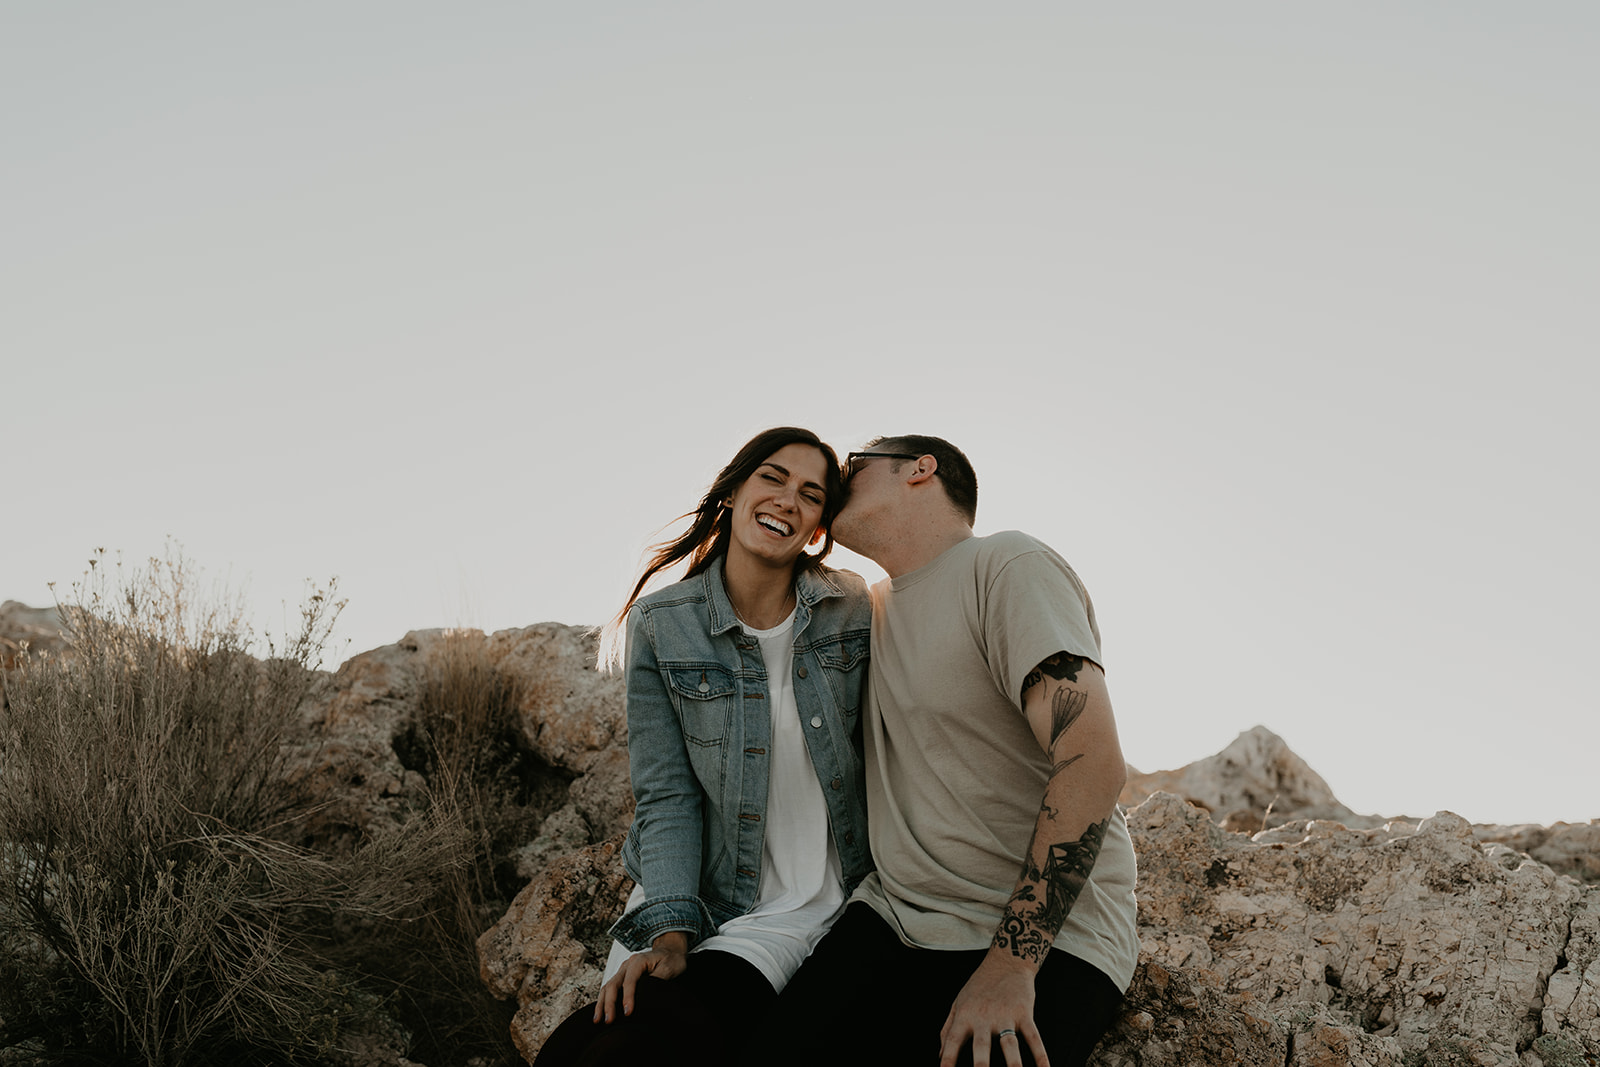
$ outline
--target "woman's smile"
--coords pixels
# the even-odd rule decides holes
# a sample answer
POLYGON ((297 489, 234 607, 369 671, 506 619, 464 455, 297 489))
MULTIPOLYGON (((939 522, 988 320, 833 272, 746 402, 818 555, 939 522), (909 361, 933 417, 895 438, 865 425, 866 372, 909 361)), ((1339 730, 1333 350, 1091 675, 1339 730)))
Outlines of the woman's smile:
POLYGON ((781 536, 786 537, 793 533, 793 529, 791 525, 769 515, 758 515, 755 520, 760 524, 781 536))

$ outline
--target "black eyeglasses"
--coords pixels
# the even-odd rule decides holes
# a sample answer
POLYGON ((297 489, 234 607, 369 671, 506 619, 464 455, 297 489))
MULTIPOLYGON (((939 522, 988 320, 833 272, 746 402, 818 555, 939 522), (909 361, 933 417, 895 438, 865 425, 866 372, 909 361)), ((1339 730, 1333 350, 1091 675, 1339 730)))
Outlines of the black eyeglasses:
POLYGON ((910 454, 894 452, 872 451, 848 452, 846 467, 846 478, 852 477, 856 472, 858 460, 869 458, 894 458, 915 460, 921 458, 921 454, 910 454))

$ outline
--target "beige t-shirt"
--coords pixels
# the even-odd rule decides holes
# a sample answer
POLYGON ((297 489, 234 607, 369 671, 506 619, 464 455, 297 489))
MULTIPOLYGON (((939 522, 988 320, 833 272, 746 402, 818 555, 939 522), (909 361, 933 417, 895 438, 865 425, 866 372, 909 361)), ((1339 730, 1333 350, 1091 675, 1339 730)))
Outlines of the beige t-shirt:
MULTIPOLYGON (((871 847, 878 869, 854 892, 896 929, 904 943, 928 948, 987 949, 1019 875, 1052 768, 1019 706, 1023 678, 1042 661, 1061 650, 1103 664, 1092 605, 1079 577, 1055 551, 1027 534, 1011 531, 965 540, 918 570, 874 585, 871 665, 864 733, 871 847)), ((1134 852, 1120 809, 1110 817, 1101 852, 1054 945, 1102 969, 1123 991, 1130 985, 1137 960, 1134 852)))

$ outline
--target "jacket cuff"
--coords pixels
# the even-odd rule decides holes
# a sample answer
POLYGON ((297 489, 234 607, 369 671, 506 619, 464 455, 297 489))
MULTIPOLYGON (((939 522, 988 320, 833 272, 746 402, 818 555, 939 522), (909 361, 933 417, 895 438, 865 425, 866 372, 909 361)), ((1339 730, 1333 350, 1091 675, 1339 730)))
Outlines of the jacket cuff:
POLYGON ((649 949, 655 938, 667 932, 680 931, 688 933, 691 947, 716 933, 716 925, 706 907, 696 896, 667 896, 647 899, 637 907, 629 911, 613 925, 610 931, 612 937, 630 950, 636 952, 649 949))

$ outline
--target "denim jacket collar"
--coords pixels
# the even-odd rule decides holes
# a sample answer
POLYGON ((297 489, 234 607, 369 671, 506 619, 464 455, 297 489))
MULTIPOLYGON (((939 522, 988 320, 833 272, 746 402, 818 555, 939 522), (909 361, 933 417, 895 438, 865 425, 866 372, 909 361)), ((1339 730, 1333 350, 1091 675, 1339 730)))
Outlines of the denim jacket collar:
MULTIPOLYGON (((741 626, 727 593, 724 576, 725 553, 717 556, 700 575, 708 605, 711 633, 718 634, 737 629, 741 626)), ((802 571, 797 575, 795 584, 797 604, 794 633, 803 632, 816 605, 826 598, 844 596, 844 591, 832 574, 813 566, 802 571)))

